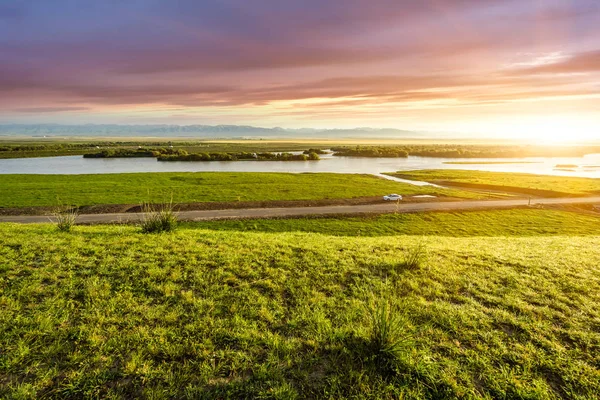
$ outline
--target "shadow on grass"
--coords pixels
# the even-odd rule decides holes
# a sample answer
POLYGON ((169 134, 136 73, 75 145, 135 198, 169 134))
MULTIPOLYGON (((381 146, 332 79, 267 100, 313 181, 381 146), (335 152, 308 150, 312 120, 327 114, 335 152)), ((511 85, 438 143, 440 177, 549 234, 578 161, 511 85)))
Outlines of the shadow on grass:
POLYGON ((208 399, 217 398, 321 398, 325 397, 340 398, 351 398, 364 396, 364 389, 369 388, 371 394, 376 398, 384 398, 395 397, 403 391, 409 391, 425 398, 455 399, 459 394, 448 384, 438 379, 433 375, 412 366, 408 360, 403 358, 396 359, 394 363, 382 362, 373 341, 352 334, 340 340, 320 346, 318 351, 311 346, 299 351, 304 355, 295 359, 293 364, 283 367, 279 365, 269 365, 266 369, 236 377, 225 377, 214 380, 194 393, 195 397, 208 399))

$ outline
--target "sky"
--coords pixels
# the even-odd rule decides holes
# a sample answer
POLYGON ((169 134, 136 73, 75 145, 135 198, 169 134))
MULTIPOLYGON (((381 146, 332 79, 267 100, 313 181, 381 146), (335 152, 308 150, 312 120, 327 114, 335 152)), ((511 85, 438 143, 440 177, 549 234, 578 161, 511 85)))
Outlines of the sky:
POLYGON ((500 137, 524 137, 551 141, 600 138, 600 1, 594 0, 223 0, 0 0, 0 123, 217 124, 325 128, 375 127, 500 137))

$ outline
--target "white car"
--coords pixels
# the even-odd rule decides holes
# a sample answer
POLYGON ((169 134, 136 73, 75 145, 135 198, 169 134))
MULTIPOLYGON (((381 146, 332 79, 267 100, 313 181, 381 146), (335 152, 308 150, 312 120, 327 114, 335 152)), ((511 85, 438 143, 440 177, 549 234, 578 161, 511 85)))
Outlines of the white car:
POLYGON ((388 201, 398 201, 402 200, 402 196, 398 194, 391 194, 383 196, 383 200, 388 201))

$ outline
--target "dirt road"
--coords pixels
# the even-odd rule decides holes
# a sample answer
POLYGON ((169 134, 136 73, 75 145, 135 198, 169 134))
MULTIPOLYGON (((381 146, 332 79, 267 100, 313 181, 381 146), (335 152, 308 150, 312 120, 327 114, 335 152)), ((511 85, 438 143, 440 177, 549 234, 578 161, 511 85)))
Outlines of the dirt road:
MULTIPOLYGON (((397 204, 392 202, 379 204, 334 206, 240 209, 184 211, 177 213, 180 220, 191 221, 227 219, 286 217, 297 217, 315 215, 355 214, 372 213, 391 213, 395 212, 404 213, 434 211, 476 210, 519 207, 528 205, 529 199, 513 199, 509 200, 489 200, 415 203, 397 204)), ((139 221, 144 215, 137 213, 114 213, 112 214, 87 214, 78 216, 77 222, 85 224, 131 222, 139 221)), ((539 198, 531 200, 531 205, 574 204, 600 204, 600 197, 587 197, 585 198, 539 198)), ((0 216, 0 222, 31 223, 41 223, 50 222, 53 218, 46 216, 0 216)))

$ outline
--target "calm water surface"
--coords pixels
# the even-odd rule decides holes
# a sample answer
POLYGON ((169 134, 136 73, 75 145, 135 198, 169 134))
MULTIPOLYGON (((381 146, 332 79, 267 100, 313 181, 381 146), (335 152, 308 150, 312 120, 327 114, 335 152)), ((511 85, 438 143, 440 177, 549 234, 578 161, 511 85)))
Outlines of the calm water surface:
POLYGON ((286 162, 268 161, 200 162, 159 162, 153 158, 133 158, 87 159, 80 156, 73 156, 15 159, 0 159, 0 174, 89 174, 151 172, 194 172, 207 171, 230 172, 281 172, 300 173, 304 172, 363 173, 378 175, 385 172, 427 169, 462 169, 507 172, 523 172, 527 173, 600 178, 600 154, 592 154, 583 157, 569 158, 544 158, 536 157, 508 160, 532 162, 527 164, 489 164, 469 165, 443 164, 447 162, 468 161, 492 162, 503 161, 498 159, 457 159, 414 157, 393 159, 387 158, 364 158, 324 156, 320 161, 290 161, 286 162), (559 164, 572 164, 577 166, 562 171, 555 168, 559 164))

